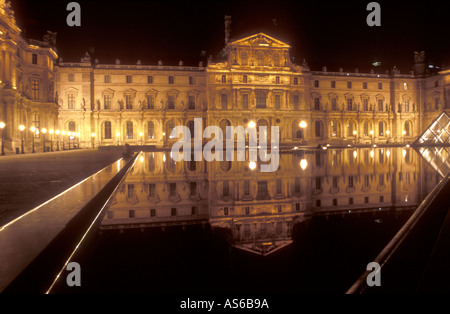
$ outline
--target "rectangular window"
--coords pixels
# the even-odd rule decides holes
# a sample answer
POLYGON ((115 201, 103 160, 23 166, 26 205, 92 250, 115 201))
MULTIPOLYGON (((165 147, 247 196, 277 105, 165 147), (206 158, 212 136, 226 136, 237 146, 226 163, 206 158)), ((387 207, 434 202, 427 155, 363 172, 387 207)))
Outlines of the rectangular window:
POLYGON ((222 83, 226 83, 226 75, 222 75, 221 80, 222 83))
POLYGON ((194 85, 195 84, 195 80, 194 77, 190 76, 189 79, 189 85, 194 85))
POLYGON ((294 94, 293 99, 294 110, 299 110, 299 95, 295 95, 294 94))
POLYGON ((383 99, 378 99, 378 111, 382 112, 383 111, 384 111, 383 99))
POLYGON ((277 209, 278 213, 281 213, 282 211, 282 205, 277 205, 277 209))
POLYGON ((129 210, 129 218, 134 218, 135 216, 135 211, 133 210, 129 210))
POLYGON ((320 110, 320 99, 316 97, 315 99, 314 97, 314 110, 320 110))
POLYGON ((276 76, 276 84, 280 84, 280 77, 278 76, 276 76))
POLYGON ((39 81, 37 80, 32 80, 32 98, 35 99, 39 99, 39 81))
POLYGON ((75 95, 73 94, 69 94, 68 97, 68 109, 74 109, 75 107, 75 95))
POLYGON ((276 95, 274 96, 275 98, 274 97, 275 105, 275 109, 278 109, 278 111, 281 107, 281 95, 276 95))
POLYGON ((368 86, 367 82, 363 82, 363 89, 367 89, 368 87, 368 86))
POLYGON ((266 199, 267 195, 268 197, 267 181, 258 181, 258 199, 266 199))
POLYGON ((33 53, 32 56, 32 64, 37 65, 38 63, 38 55, 33 53))
POLYGON ((74 80, 74 74, 73 73, 69 73, 68 76, 68 81, 70 82, 74 82, 75 78, 74 80))
POLYGON ((105 75, 104 78, 104 83, 111 83, 111 79, 110 75, 105 75))
POLYGON ((169 76, 168 79, 168 83, 170 84, 174 84, 174 77, 173 76, 169 76))
POLYGON ((363 110, 365 111, 369 111, 369 100, 368 98, 364 98, 363 101, 363 110))
POLYGON ((347 88, 350 89, 352 88, 352 82, 350 81, 348 82, 347 83, 347 88))
POLYGON ((243 75, 243 83, 247 83, 248 82, 248 78, 247 75, 243 75))
POLYGON ((150 121, 148 124, 148 129, 147 131, 148 135, 148 139, 154 139, 155 133, 154 127, 154 123, 150 121))
POLYGON ((404 99, 404 108, 405 112, 409 112, 409 101, 408 99, 404 99))
POLYGON ((337 176, 333 176, 332 183, 333 188, 334 190, 338 189, 338 178, 337 176))
POLYGON ((295 203, 295 209, 296 211, 300 211, 300 203, 295 203))
POLYGON ((189 96, 188 103, 188 108, 192 110, 195 109, 195 96, 189 96))
POLYGON ((190 182, 190 195, 192 196, 196 196, 197 194, 197 183, 195 182, 190 182))
POLYGON ((224 207, 224 215, 227 216, 229 215, 229 208, 228 207, 224 207))
POLYGON ((369 197, 365 196, 367 197, 364 197, 364 203, 367 204, 369 203, 369 197))
POLYGON ((133 95, 126 95, 126 109, 133 109, 133 95))
POLYGON ((383 84, 382 83, 378 83, 378 89, 381 90, 383 89, 383 84))
POLYGON ((248 206, 244 208, 245 214, 248 215, 250 214, 250 206, 249 208, 248 206))
POLYGON ((384 174, 380 174, 379 177, 379 184, 380 186, 384 186, 384 174))
POLYGON ((256 91, 256 107, 259 108, 266 108, 266 93, 263 91, 256 91))
POLYGON ((331 81, 331 88, 336 88, 336 81, 331 81))
POLYGON ((168 98, 168 109, 175 109, 175 97, 173 95, 169 95, 168 98))
POLYGON ((298 85, 298 78, 296 77, 294 77, 293 82, 294 85, 298 85))
POLYGON ((353 176, 348 176, 348 186, 349 188, 353 188, 354 186, 354 180, 353 176))
POLYGON ((111 109, 111 101, 112 95, 108 94, 105 94, 104 97, 104 109, 111 109))
POLYGON ((364 175, 364 185, 365 187, 369 187, 370 185, 370 175, 364 175))
POLYGON ((333 199, 332 203, 333 201, 333 206, 337 206, 338 204, 337 199, 333 199))
POLYGON ((169 196, 172 197, 176 196, 176 183, 170 183, 169 186, 169 196))
POLYGON ((384 202, 384 196, 380 196, 379 198, 379 202, 382 203, 384 202))
POLYGON ((111 123, 110 121, 106 121, 104 124, 104 138, 106 139, 110 139, 112 138, 112 134, 111 123))
POLYGON ((114 217, 114 212, 113 211, 109 211, 107 212, 108 214, 107 213, 108 219, 113 219, 114 217))
POLYGON ((347 101, 347 109, 348 111, 352 111, 353 109, 353 100, 352 98, 348 98, 347 101))
POLYGON ((321 177, 316 177, 315 180, 315 186, 316 190, 321 190, 321 177))
POLYGON ((295 177, 294 193, 300 193, 300 179, 298 176, 296 179, 295 177))
POLYGON ((177 209, 175 208, 171 208, 171 216, 176 216, 177 214, 177 209))
POLYGON ((147 76, 147 78, 148 84, 152 84, 153 82, 153 76, 147 76))
POLYGON ((147 109, 152 110, 154 109, 154 99, 153 95, 147 95, 147 109))
POLYGON ((221 106, 222 110, 226 110, 227 108, 227 94, 221 94, 221 106))
POLYGON ((198 207, 194 206, 192 207, 191 208, 191 215, 193 215, 193 216, 198 214, 198 207))
POLYGON ((248 109, 248 105, 249 95, 247 94, 242 94, 242 108, 244 109, 248 109))
POLYGON ((337 110, 337 98, 333 97, 331 100, 331 104, 332 110, 337 110))
POLYGON ((317 88, 319 87, 319 82, 320 81, 316 80, 314 82, 314 87, 317 88))
POLYGON ((152 183, 148 185, 149 190, 148 191, 148 196, 151 197, 155 197, 155 194, 156 188, 154 183, 152 183))
POLYGON ((354 201, 353 203, 353 199, 351 196, 349 199, 349 205, 353 205, 354 201))
POLYGON ((151 210, 150 208, 150 215, 151 217, 155 217, 156 215, 156 209, 152 208, 151 210))
POLYGON ((132 76, 131 75, 127 75, 126 78, 126 83, 132 83, 132 76))

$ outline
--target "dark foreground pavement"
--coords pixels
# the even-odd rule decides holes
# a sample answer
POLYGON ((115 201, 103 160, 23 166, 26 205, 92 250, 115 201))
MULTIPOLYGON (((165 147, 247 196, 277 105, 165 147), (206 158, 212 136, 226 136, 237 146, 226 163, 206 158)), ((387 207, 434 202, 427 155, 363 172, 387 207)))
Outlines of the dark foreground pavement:
POLYGON ((121 157, 121 151, 74 150, 76 151, 70 151, 17 155, 0 156, 0 227, 62 192, 68 188, 100 170, 112 163, 121 157))

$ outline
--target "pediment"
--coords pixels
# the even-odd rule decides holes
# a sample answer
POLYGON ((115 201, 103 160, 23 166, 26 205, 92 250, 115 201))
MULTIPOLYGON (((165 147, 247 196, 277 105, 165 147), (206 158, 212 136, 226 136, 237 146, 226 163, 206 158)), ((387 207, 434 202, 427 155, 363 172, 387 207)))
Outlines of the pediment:
POLYGON ((256 46, 267 47, 286 48, 290 48, 290 45, 263 33, 259 33, 241 39, 230 42, 229 45, 238 46, 256 46))

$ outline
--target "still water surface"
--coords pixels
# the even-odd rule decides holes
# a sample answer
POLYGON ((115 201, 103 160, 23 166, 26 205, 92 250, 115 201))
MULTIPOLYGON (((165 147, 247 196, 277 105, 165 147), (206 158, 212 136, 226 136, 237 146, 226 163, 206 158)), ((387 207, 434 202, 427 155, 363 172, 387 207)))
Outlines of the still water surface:
POLYGON ((378 254, 442 177, 432 160, 445 158, 449 155, 436 157, 435 151, 420 154, 411 148, 360 148, 358 149, 295 151, 289 154, 281 154, 279 170, 273 173, 259 172, 260 163, 238 162, 173 162, 169 152, 142 153, 112 199, 96 235, 86 243, 74 258, 82 267, 83 283, 76 291, 60 283, 55 292, 77 292, 224 293, 272 293, 324 292, 344 293, 378 254))

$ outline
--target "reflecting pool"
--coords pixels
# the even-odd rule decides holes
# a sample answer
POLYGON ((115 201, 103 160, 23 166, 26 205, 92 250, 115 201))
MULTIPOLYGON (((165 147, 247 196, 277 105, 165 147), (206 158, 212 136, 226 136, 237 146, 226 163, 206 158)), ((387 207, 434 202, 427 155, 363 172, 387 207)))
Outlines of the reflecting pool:
MULTIPOLYGON (((395 234, 425 197, 446 173, 438 170, 429 158, 409 147, 296 150, 280 155, 280 167, 275 173, 260 172, 261 162, 218 161, 214 162, 174 162, 170 152, 141 153, 105 210, 98 234, 81 249, 76 259, 83 268, 82 292, 182 292, 225 292, 266 293, 329 292, 344 293, 395 234)), ((437 159, 448 166, 447 154, 437 159)), ((70 288, 60 285, 59 292, 70 292, 70 288)), ((439 152, 427 152, 436 161, 439 152)))

